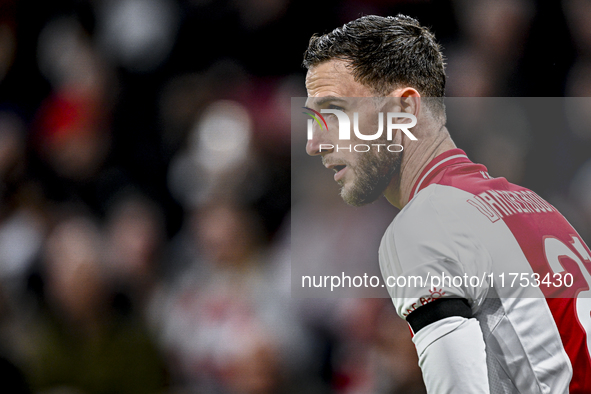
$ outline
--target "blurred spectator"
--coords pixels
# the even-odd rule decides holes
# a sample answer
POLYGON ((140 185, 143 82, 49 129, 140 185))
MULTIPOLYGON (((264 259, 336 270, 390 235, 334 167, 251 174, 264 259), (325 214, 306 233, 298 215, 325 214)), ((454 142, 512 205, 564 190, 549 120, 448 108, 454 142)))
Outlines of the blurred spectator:
POLYGON ((391 302, 387 299, 349 299, 340 302, 338 324, 335 328, 339 336, 339 347, 334 351, 335 375, 333 383, 335 392, 344 394, 363 393, 391 393, 426 394, 416 352, 411 340, 408 328, 391 307, 391 302))
POLYGON ((478 0, 474 1, 456 0, 454 4, 463 39, 447 50, 448 64, 447 70, 449 81, 447 92, 447 96, 470 97, 503 96, 512 92, 512 87, 507 85, 516 69, 524 48, 530 23, 534 12, 532 0, 504 0, 498 1, 478 0))
POLYGON ((101 260, 102 242, 101 235, 95 223, 89 217, 76 216, 60 221, 49 236, 43 258, 45 303, 38 316, 29 323, 29 343, 26 350, 25 372, 34 390, 67 390, 84 393, 156 393, 163 389, 164 380, 161 360, 141 325, 135 318, 112 308, 105 280, 104 266, 101 260))
POLYGON ((591 6, 588 2, 581 0, 563 0, 562 3, 563 8, 573 40, 578 50, 578 53, 580 57, 587 60, 591 55, 591 31, 589 28, 591 25, 591 6))
POLYGON ((98 25, 97 40, 99 46, 106 55, 116 63, 134 72, 152 72, 166 60, 170 53, 174 44, 179 19, 177 6, 173 0, 119 0, 98 2, 96 12, 98 25))
POLYGON ((161 256, 161 252, 165 239, 164 219, 158 205, 143 196, 136 193, 130 192, 119 197, 111 206, 107 215, 106 240, 106 258, 110 284, 119 295, 124 297, 143 315, 150 296, 158 282, 157 274, 161 256))
POLYGON ((38 115, 38 126, 37 147, 41 155, 59 176, 75 180, 86 180, 96 175, 108 153, 109 143, 109 135, 105 128, 108 115, 107 104, 108 71, 91 44, 90 40, 74 18, 59 18, 49 22, 40 33, 38 51, 39 67, 53 86, 54 91, 41 106, 38 115))
POLYGON ((165 346, 176 361, 177 380, 187 388, 209 393, 260 393, 301 392, 309 381, 299 382, 294 381, 294 374, 302 368, 301 362, 307 346, 293 311, 286 310, 287 300, 274 290, 263 245, 263 232, 259 218, 249 210, 228 202, 219 201, 210 203, 197 211, 192 218, 194 241, 199 247, 199 258, 185 277, 184 286, 171 290, 162 319, 165 346))
POLYGON ((163 126, 163 143, 167 145, 167 149, 173 152, 186 145, 192 131, 194 132, 196 120, 211 103, 222 99, 234 101, 244 99, 247 95, 252 83, 249 77, 241 66, 234 61, 224 59, 218 62, 202 73, 183 74, 170 79, 164 87, 160 97, 160 113, 163 126))

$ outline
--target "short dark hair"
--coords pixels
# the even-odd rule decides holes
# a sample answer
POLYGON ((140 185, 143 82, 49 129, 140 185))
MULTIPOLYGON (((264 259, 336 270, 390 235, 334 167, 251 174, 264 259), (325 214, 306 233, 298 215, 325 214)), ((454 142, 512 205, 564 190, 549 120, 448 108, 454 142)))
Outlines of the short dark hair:
MULTIPOLYGON (((348 23, 324 35, 313 34, 305 51, 303 65, 308 69, 329 60, 340 59, 348 62, 356 81, 371 88, 377 95, 387 95, 400 85, 412 86, 422 95, 426 97, 443 98, 446 80, 444 59, 441 48, 428 28, 421 26, 417 20, 399 13, 396 17, 364 16, 348 23)), ((436 106, 444 114, 443 99, 434 101, 441 103, 436 106)))

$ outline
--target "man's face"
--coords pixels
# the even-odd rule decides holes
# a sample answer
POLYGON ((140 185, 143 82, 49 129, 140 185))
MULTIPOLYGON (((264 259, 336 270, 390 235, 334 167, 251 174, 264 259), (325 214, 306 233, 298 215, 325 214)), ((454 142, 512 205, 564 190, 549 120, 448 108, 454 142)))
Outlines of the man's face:
MULTIPOLYGON (((328 126, 328 130, 324 130, 315 125, 312 139, 307 142, 306 150, 309 155, 321 155, 323 164, 328 168, 335 170, 335 180, 341 187, 341 196, 346 203, 355 206, 361 206, 372 202, 379 198, 399 170, 401 157, 401 153, 389 152, 383 145, 379 151, 372 144, 388 144, 385 131, 377 141, 363 141, 357 138, 351 129, 351 140, 339 140, 339 130, 337 118, 332 114, 323 114, 328 126), (369 152, 356 152, 352 149, 336 149, 337 145, 341 147, 349 147, 358 144, 371 145, 369 152)), ((321 109, 336 109, 345 112, 349 117, 353 129, 354 111, 359 115, 359 130, 364 134, 373 134, 379 129, 379 112, 388 112, 383 109, 385 104, 384 100, 376 99, 369 88, 355 81, 353 76, 346 67, 346 63, 341 60, 331 60, 310 68, 305 79, 308 96, 306 106, 320 112, 321 109)))

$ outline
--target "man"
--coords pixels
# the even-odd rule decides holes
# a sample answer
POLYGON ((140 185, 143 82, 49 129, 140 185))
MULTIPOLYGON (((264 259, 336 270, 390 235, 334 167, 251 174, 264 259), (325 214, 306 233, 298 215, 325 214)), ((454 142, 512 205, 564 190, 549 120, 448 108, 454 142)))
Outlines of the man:
MULTIPOLYGON (((409 323, 428 393, 591 393, 590 337, 591 323, 589 291, 591 259, 589 249, 571 226, 556 209, 529 190, 509 183, 503 178, 491 178, 484 166, 472 163, 461 150, 457 149, 447 130, 443 99, 445 83, 444 60, 434 36, 414 19, 399 15, 395 17, 364 16, 322 36, 313 36, 304 57, 309 108, 324 116, 326 128, 315 126, 306 148, 309 155, 320 155, 325 166, 336 171, 335 180, 341 185, 341 195, 348 204, 359 206, 372 202, 383 194, 390 203, 401 210, 382 238, 379 254, 383 277, 420 277, 426 279, 422 286, 387 286, 399 315, 409 323), (388 141, 384 134, 369 152, 358 153, 353 149, 339 149, 339 113, 346 113, 352 120, 357 111, 358 129, 374 130, 379 127, 377 113, 391 113, 400 127, 412 114, 419 121, 410 134, 397 129, 388 141), (509 285, 510 274, 527 278, 527 283, 509 285), (399 153, 382 149, 388 143, 404 147, 399 153), (465 279, 460 282, 456 278, 482 278, 478 285, 465 279)), ((364 142, 357 133, 349 142, 364 142)))

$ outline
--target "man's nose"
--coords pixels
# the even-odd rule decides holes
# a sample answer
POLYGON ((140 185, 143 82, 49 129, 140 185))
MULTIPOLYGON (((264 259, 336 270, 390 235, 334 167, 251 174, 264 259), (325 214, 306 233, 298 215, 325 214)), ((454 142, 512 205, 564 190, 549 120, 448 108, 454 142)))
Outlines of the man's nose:
POLYGON ((321 138, 314 136, 313 138, 307 141, 306 147, 306 151, 308 155, 313 156, 326 154, 331 152, 334 150, 334 146, 321 138))

